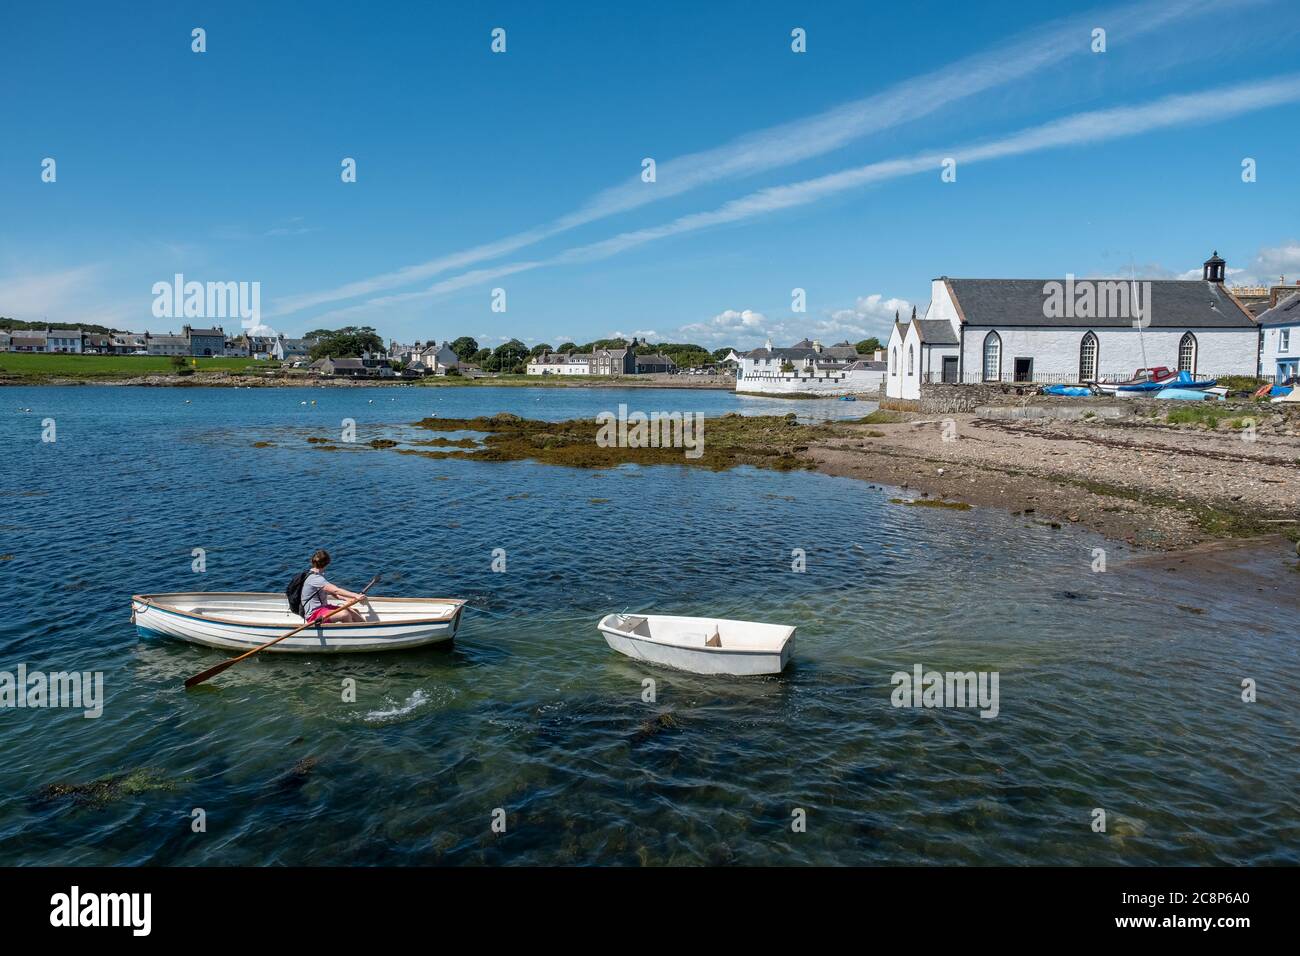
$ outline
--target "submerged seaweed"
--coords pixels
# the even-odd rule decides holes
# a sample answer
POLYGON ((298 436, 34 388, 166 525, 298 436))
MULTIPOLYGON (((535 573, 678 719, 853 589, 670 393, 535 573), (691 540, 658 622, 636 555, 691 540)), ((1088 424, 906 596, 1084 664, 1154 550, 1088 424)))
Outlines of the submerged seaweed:
POLYGON ((36 794, 38 802, 46 803, 65 799, 75 805, 96 807, 103 806, 134 795, 151 792, 176 790, 177 782, 150 768, 141 768, 124 773, 111 775, 83 784, 54 783, 41 787, 36 794))
POLYGON ((405 448, 406 453, 491 461, 533 460, 544 463, 583 468, 610 468, 626 464, 666 464, 696 466, 719 470, 745 465, 780 470, 813 468, 813 463, 801 455, 812 442, 835 436, 839 430, 832 424, 802 425, 792 416, 744 416, 733 414, 703 420, 703 430, 696 435, 698 457, 688 457, 684 447, 620 447, 597 442, 603 426, 592 418, 554 422, 530 420, 508 412, 493 416, 468 419, 428 417, 414 425, 435 432, 477 432, 485 434, 481 443, 433 439, 425 444, 457 449, 443 452, 417 452, 405 448))

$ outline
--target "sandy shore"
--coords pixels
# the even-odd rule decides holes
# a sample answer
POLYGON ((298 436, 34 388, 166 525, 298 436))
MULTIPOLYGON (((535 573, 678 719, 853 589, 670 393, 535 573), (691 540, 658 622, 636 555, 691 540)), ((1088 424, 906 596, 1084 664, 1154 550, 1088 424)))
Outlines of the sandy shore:
POLYGON ((1300 421, 1293 412, 1260 427, 1253 441, 1228 428, 1176 427, 1145 419, 1066 421, 1049 419, 983 420, 970 413, 939 417, 914 414, 897 423, 845 425, 841 436, 811 445, 806 454, 822 472, 891 484, 928 497, 1003 508, 1032 520, 1080 525, 1144 548, 1174 550, 1225 538, 1274 534, 1295 537, 1300 531, 1300 421))

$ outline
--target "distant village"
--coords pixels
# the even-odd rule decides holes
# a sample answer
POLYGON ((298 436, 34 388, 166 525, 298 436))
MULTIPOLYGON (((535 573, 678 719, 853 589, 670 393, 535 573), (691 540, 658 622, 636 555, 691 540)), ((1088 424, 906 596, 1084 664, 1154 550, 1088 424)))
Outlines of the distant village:
POLYGON ((886 343, 873 339, 827 345, 807 338, 786 348, 767 343, 747 352, 690 345, 652 345, 637 338, 602 340, 587 347, 538 345, 532 348, 515 339, 490 351, 469 338, 387 345, 370 329, 341 331, 364 334, 368 347, 359 354, 329 355, 334 338, 230 335, 221 328, 183 327, 179 334, 86 331, 76 327, 0 330, 0 352, 197 358, 227 357, 263 360, 332 378, 412 378, 454 375, 472 377, 511 372, 535 376, 596 377, 703 375, 734 380, 736 391, 764 394, 870 394, 904 402, 920 399, 923 388, 949 385, 1082 383, 1125 380, 1139 371, 1160 369, 1202 379, 1241 376, 1291 384, 1300 372, 1300 283, 1253 287, 1226 286, 1227 263, 1215 253, 1203 263, 1200 279, 1142 281, 935 278, 925 316, 896 317, 886 343))

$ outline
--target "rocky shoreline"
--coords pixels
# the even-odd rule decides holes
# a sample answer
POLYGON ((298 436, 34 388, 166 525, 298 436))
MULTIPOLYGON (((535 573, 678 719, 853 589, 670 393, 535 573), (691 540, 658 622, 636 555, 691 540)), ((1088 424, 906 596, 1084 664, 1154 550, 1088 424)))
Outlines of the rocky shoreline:
POLYGON ((1300 410, 1262 413, 1245 405, 1239 414, 1259 417, 1249 430, 1225 421, 1217 425, 1171 425, 1162 418, 1077 419, 1041 418, 980 418, 978 412, 935 416, 879 412, 860 423, 845 425, 834 438, 812 444, 805 453, 821 472, 893 485, 927 498, 1001 508, 1032 521, 1075 524, 1142 548, 1172 552, 1216 540, 1260 536, 1300 538, 1300 410))
POLYGON ((574 467, 604 468, 626 463, 669 464, 723 469, 742 464, 781 469, 805 469, 887 485, 904 491, 897 504, 941 508, 998 507, 1030 522, 1057 528, 1072 524, 1149 551, 1174 552, 1217 541, 1253 538, 1300 539, 1300 407, 1219 404, 1191 410, 1175 407, 1116 417, 1059 417, 1066 409, 1053 410, 1053 417, 1008 415, 1006 408, 940 416, 879 410, 855 421, 800 424, 793 412, 783 416, 743 416, 737 413, 704 420, 704 440, 697 455, 685 457, 679 447, 601 447, 593 419, 546 423, 506 414, 469 420, 426 419, 416 425, 434 431, 479 431, 487 434, 482 447, 453 449, 436 440, 396 449, 402 453, 501 461, 527 459, 574 467))

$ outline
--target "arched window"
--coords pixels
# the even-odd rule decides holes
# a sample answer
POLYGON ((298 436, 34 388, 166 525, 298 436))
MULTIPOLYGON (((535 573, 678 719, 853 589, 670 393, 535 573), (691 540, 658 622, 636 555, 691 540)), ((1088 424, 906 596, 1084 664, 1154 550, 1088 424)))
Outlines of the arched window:
POLYGON ((1001 376, 1000 370, 1001 358, 1001 344, 999 335, 995 332, 989 332, 985 338, 983 348, 983 381, 999 381, 1001 376))
POLYGON ((895 377, 898 373, 898 348, 891 349, 890 375, 895 377))
POLYGON ((912 376, 914 372, 914 346, 909 345, 908 352, 908 356, 907 375, 912 376))
POLYGON ((1099 357, 1099 344, 1095 333, 1089 332, 1084 335, 1080 345, 1079 372, 1079 378, 1081 382, 1093 381, 1098 377, 1099 357))
POLYGON ((1187 332, 1180 340, 1178 352, 1178 370, 1187 372, 1195 375, 1197 359, 1197 341, 1193 333, 1187 332))

